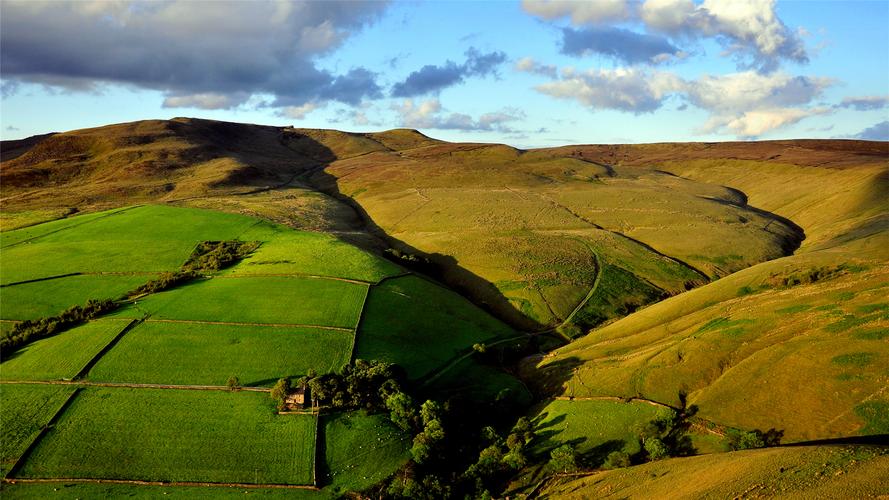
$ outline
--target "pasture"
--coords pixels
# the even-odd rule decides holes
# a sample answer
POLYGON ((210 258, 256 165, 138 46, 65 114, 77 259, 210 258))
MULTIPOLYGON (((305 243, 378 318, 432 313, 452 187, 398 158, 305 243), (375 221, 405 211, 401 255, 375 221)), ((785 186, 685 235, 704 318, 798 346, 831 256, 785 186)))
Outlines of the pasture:
POLYGON ((402 271, 395 265, 347 243, 341 241, 330 235, 313 232, 302 232, 294 231, 289 228, 262 222, 258 224, 243 234, 240 238, 249 241, 263 241, 262 246, 226 274, 246 276, 260 274, 301 274, 329 276, 372 282, 376 282, 387 276, 398 274, 402 271))
POLYGON ((604 400, 582 400, 578 401, 554 400, 545 405, 538 414, 538 421, 536 427, 537 439, 533 446, 537 453, 546 454, 551 450, 565 444, 572 444, 579 454, 589 456, 594 463, 603 460, 611 451, 625 451, 632 454, 640 450, 638 436, 633 427, 647 423, 670 410, 640 402, 625 402, 604 400))
POLYGON ((243 277, 233 278, 217 277, 212 279, 200 280, 138 300, 136 305, 120 311, 114 315, 125 317, 141 317, 146 313, 156 319, 290 325, 304 325, 355 328, 368 286, 335 280, 297 277, 243 277))
POLYGON ((331 488, 333 493, 343 493, 349 491, 360 491, 375 484, 395 472, 402 463, 408 458, 411 445, 410 437, 393 424, 384 414, 368 415, 361 411, 330 414, 322 416, 326 464, 325 477, 319 479, 331 488))
POLYGON ((3 287, 0 291, 3 302, 0 312, 0 319, 17 320, 37 319, 57 315, 73 305, 83 305, 90 299, 117 299, 151 279, 153 275, 129 275, 125 276, 91 275, 77 275, 66 277, 19 284, 3 287))
POLYGON ((90 370, 89 379, 93 381, 198 385, 225 385, 230 376, 237 376, 244 386, 271 386, 278 378, 286 376, 298 377, 313 369, 320 373, 336 371, 348 362, 353 336, 351 332, 292 327, 269 327, 155 322, 147 321, 132 330, 90 370))
POLYGON ((56 424, 42 439, 20 471, 19 477, 59 477, 272 484, 311 484, 314 452, 315 417, 310 415, 274 415, 272 402, 266 393, 180 390, 87 388, 81 391, 56 424))
POLYGON ((513 330, 458 295, 416 276, 406 276, 385 281, 371 290, 365 309, 365 314, 358 333, 356 348, 356 358, 385 360, 403 366, 411 378, 418 378, 470 349, 473 344, 515 334, 513 330))
POLYGON ((0 436, 0 475, 5 476, 14 464, 37 436, 42 428, 48 423, 75 389, 67 386, 0 384, 0 397, 2 401, 0 408, 0 436))
POLYGON ((77 375, 129 322, 125 320, 95 320, 47 338, 38 340, 23 347, 5 359, 0 367, 0 380, 47 380, 70 379, 77 375))

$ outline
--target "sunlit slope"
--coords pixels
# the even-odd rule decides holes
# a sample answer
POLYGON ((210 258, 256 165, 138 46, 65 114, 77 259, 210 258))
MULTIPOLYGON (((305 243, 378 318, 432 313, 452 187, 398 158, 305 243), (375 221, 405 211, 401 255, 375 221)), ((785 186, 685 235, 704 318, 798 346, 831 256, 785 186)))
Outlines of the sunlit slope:
MULTIPOLYGON (((538 372, 530 368, 527 375, 555 393, 573 396, 638 396, 678 406, 681 394, 687 394, 689 403, 699 405, 701 417, 739 428, 783 429, 788 440, 889 432, 889 393, 889 345, 886 340, 889 333, 889 235, 879 221, 886 215, 885 198, 873 194, 885 189, 885 178, 877 166, 844 169, 809 167, 812 176, 806 176, 801 167, 735 164, 737 178, 747 183, 744 187, 771 209, 809 224, 802 227, 818 243, 806 244, 795 255, 751 267, 700 288, 639 311, 539 360, 538 372), (792 185, 793 180, 809 189, 769 189, 770 185, 792 185)), ((724 170, 718 180, 713 172, 709 179, 731 182, 724 170)), ((704 178, 708 169, 686 171, 704 178)))
POLYGON ((753 264, 782 256, 796 248, 803 235, 794 225, 745 204, 744 196, 736 191, 638 167, 614 167, 573 158, 560 158, 547 151, 524 152, 500 145, 438 143, 422 145, 394 153, 376 152, 336 162, 311 178, 316 184, 350 196, 387 235, 401 242, 404 251, 422 253, 441 265, 447 280, 458 285, 505 316, 542 325, 557 324, 569 317, 590 292, 596 293, 597 276, 610 265, 626 284, 618 292, 606 281, 599 292, 601 316, 578 317, 577 324, 589 326, 626 313, 635 308, 753 264), (624 293, 632 289, 650 291, 634 298, 624 293))
POLYGON ((540 493, 540 498, 642 498, 711 499, 759 497, 776 498, 866 498, 880 497, 889 493, 889 459, 886 448, 863 446, 811 446, 752 450, 695 457, 670 459, 624 469, 603 472, 583 477, 558 479, 545 486, 540 493))

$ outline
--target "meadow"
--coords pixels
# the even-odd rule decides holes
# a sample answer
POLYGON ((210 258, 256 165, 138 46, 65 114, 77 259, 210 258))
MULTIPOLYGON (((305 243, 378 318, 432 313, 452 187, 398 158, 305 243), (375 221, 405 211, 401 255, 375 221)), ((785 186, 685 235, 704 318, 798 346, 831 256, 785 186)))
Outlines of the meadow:
POLYGON ((67 386, 0 384, 0 393, 3 403, 0 407, 0 420, 2 424, 0 444, 0 475, 5 477, 15 463, 60 408, 75 389, 67 386))
POLYGON ((377 483, 394 473, 408 457, 411 444, 410 436, 399 429, 384 414, 369 415, 361 411, 345 413, 335 413, 322 416, 326 465, 324 482, 329 485, 332 493, 344 493, 348 491, 360 491, 377 483))
POLYGON ((210 279, 197 281, 138 300, 134 306, 116 313, 119 317, 139 317, 149 313, 153 319, 157 319, 291 325, 304 325, 352 328, 356 326, 367 289, 366 285, 333 280, 297 277, 242 277, 234 278, 217 277, 210 279), (291 304, 286 309, 282 304, 291 304))
POLYGON ((73 305, 83 305, 90 299, 118 299, 152 278, 152 275, 111 276, 85 275, 77 275, 2 287, 3 306, 0 310, 0 319, 19 320, 36 319, 57 315, 73 305))
POLYGON ((89 373, 89 380, 114 382, 203 385, 225 385, 229 377, 236 375, 244 386, 271 386, 280 376, 299 377, 313 369, 320 374, 338 370, 349 361, 353 336, 351 332, 292 327, 269 327, 153 322, 149 321, 141 324, 126 334, 117 345, 100 360, 89 373))
POLYGON ((0 380, 49 380, 70 379, 76 376, 129 322, 125 320, 99 320, 92 321, 64 332, 32 343, 23 347, 5 359, 0 370, 0 380))
POLYGON ((61 477, 270 484, 311 484, 314 450, 315 417, 310 415, 274 415, 272 402, 266 393, 179 390, 87 388, 81 391, 53 428, 39 443, 19 473, 20 477, 61 477))
POLYGON ((485 342, 514 334, 513 330, 480 310, 465 299, 421 278, 414 276, 406 276, 385 281, 371 290, 357 337, 356 357, 364 359, 378 359, 396 363, 403 367, 411 378, 419 378, 468 350, 474 343, 485 342), (390 311, 399 311, 394 316, 390 311))

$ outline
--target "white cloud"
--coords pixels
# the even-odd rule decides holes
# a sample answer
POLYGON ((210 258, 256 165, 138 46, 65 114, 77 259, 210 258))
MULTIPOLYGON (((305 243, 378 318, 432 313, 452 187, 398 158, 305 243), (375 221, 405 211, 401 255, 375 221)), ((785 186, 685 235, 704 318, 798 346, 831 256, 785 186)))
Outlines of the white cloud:
POLYGON ((245 102, 249 97, 249 95, 243 94, 227 94, 210 92, 182 95, 172 95, 165 97, 161 107, 166 108, 194 108, 211 110, 222 109, 231 109, 245 102))
POLYGON ((602 69, 579 72, 571 68, 564 68, 562 79, 539 85, 535 88, 540 92, 557 98, 577 100, 588 107, 595 108, 613 109, 638 113, 651 112, 659 108, 668 96, 684 89, 684 82, 672 73, 657 71, 650 72, 634 68, 602 69))
POLYGON ((825 89, 833 84, 833 79, 799 76, 793 77, 784 73, 776 73, 765 75, 750 71, 746 71, 718 76, 706 75, 695 81, 688 83, 687 94, 690 101, 697 106, 704 109, 721 112, 744 111, 761 108, 783 107, 806 104, 822 94, 825 89))
POLYGON ((889 95, 884 96, 867 96, 845 97, 837 107, 846 108, 853 108, 860 111, 883 109, 889 105, 889 95))
POLYGON ((554 65, 545 65, 540 63, 528 56, 517 61, 514 67, 517 71, 544 75, 553 78, 557 77, 557 67, 554 65))
POLYGON ((549 20, 570 17, 572 23, 578 25, 627 20, 633 15, 633 4, 626 0, 567 1, 561 0, 523 0, 522 6, 525 11, 533 15, 549 20))
POLYGON ((773 130, 794 124, 807 117, 830 113, 830 108, 813 108, 809 109, 789 108, 774 108, 772 109, 759 109, 743 112, 737 115, 717 116, 710 118, 701 131, 706 133, 719 132, 724 129, 740 137, 749 138, 755 138, 773 130))
POLYGON ((461 113, 443 113, 442 105, 438 99, 433 99, 417 102, 411 99, 406 99, 399 105, 394 105, 393 108, 400 117, 401 126, 422 129, 441 129, 469 131, 470 130, 483 131, 516 132, 506 124, 525 119, 524 113, 514 108, 507 108, 497 112, 482 114, 477 121, 469 115, 461 113))
POLYGON ((305 104, 297 106, 288 106, 281 108, 277 115, 298 120, 302 120, 310 113, 318 109, 325 107, 326 103, 309 102, 305 104))

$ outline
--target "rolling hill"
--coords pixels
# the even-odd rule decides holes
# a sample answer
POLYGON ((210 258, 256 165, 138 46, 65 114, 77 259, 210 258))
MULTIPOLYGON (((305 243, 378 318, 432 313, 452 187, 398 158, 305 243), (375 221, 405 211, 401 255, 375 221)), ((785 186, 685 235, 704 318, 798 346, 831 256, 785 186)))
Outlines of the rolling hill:
MULTIPOLYGON (((882 450, 817 446, 723 454, 727 432, 778 429, 787 443, 889 434, 889 311, 889 144, 861 141, 780 141, 704 144, 583 145, 525 151, 498 144, 447 143, 407 129, 365 134, 177 118, 122 124, 55 134, 2 144, 0 211, 0 332, 8 336, 17 322, 56 316, 91 299, 118 299, 120 308, 4 356, 0 371, 4 402, 3 469, 17 479, 114 477, 127 480, 323 486, 320 496, 371 487, 404 464, 409 454, 405 434, 382 415, 353 411, 270 419, 272 402, 264 395, 279 377, 331 373, 359 357, 397 363, 419 395, 497 408, 532 418, 537 434, 518 494, 542 480, 549 452, 568 443, 592 468, 601 465, 610 451, 641 452, 636 427, 676 411, 693 414, 688 435, 695 453, 713 453, 541 484, 543 496, 631 495, 669 487, 670 479, 701 470, 716 481, 724 470, 751 471, 751 479, 701 483, 681 490, 687 496, 739 494, 751 487, 786 495, 825 494, 872 483, 863 493, 889 488, 877 480, 886 462, 882 450), (184 284, 142 295, 132 291, 189 265, 201 247, 224 242, 251 247, 234 265, 197 274, 184 284), (783 481, 773 466, 806 470, 840 459, 845 476, 823 481, 783 481), (381 467, 369 470, 361 432, 378 438, 381 467), (132 443, 115 442, 95 422, 124 422, 132 443), (257 475, 278 439, 294 446, 257 475), (220 456, 190 454, 189 450, 226 442, 220 456), (236 436, 231 420, 249 421, 255 433, 236 436), (115 450, 123 450, 140 466, 122 470, 115 450), (85 439, 92 444, 75 457, 62 451, 85 439), (151 423, 189 419, 201 414, 180 430, 151 423), (223 391, 232 375, 251 391, 223 391), (159 451, 161 442, 181 440, 183 445, 159 451), (151 402, 151 412, 138 412, 142 400, 151 402), (182 441, 179 431, 203 437, 182 441)), ((70 494, 151 494, 153 486, 79 484, 70 494)), ((4 486, 6 494, 39 495, 43 484, 4 486)), ((189 497, 188 486, 167 491, 189 497)))

